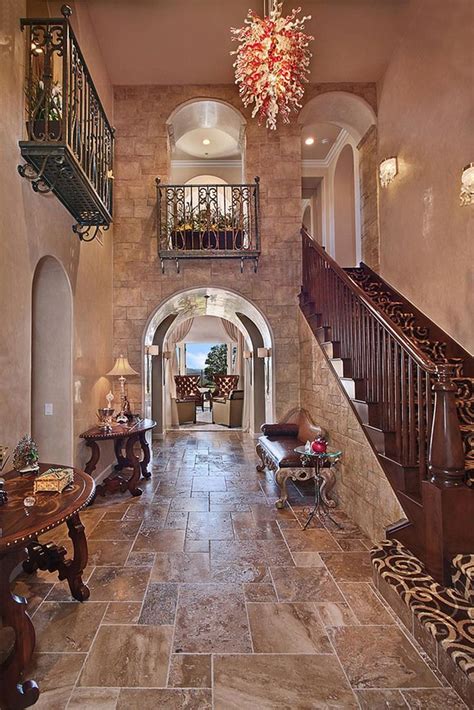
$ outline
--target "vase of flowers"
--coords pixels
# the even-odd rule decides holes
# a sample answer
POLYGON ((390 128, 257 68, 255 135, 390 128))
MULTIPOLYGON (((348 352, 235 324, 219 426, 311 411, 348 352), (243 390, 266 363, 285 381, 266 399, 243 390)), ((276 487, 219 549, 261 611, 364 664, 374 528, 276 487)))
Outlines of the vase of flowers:
POLYGON ((25 435, 19 442, 14 450, 13 463, 14 469, 20 473, 37 472, 39 469, 38 461, 39 461, 38 447, 31 437, 25 435))

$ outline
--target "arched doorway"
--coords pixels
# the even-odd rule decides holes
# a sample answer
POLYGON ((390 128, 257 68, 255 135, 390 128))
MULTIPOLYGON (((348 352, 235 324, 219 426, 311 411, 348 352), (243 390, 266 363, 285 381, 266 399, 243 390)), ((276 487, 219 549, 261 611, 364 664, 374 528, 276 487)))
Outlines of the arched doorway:
POLYGON ((243 334, 246 346, 251 357, 247 358, 245 366, 248 370, 249 395, 249 432, 257 432, 264 421, 274 421, 274 397, 273 376, 274 348, 272 332, 264 315, 254 304, 239 294, 227 289, 207 287, 188 290, 175 294, 159 305, 150 318, 144 332, 143 345, 144 369, 146 375, 143 381, 151 384, 143 390, 144 411, 158 420, 158 432, 166 431, 170 425, 167 412, 167 399, 171 395, 166 390, 164 371, 167 366, 166 358, 163 358, 163 348, 170 329, 191 318, 204 315, 215 316, 229 321, 243 334), (151 345, 158 345, 161 354, 151 359, 146 354, 146 348, 151 345), (264 358, 257 356, 262 353, 262 348, 266 349, 268 356, 264 358))
MULTIPOLYGON (((330 91, 316 96, 308 101, 301 111, 298 119, 302 133, 302 156, 303 194, 306 199, 313 197, 310 187, 315 179, 320 178, 317 188, 313 187, 314 199, 321 201, 321 241, 329 253, 342 266, 355 266, 364 256, 363 242, 366 232, 370 234, 373 242, 373 225, 377 208, 377 178, 373 163, 374 144, 362 154, 360 147, 366 137, 373 133, 371 140, 375 142, 375 134, 371 129, 376 125, 376 115, 371 106, 362 98, 349 92, 330 91), (364 201, 361 200, 361 181, 363 177, 364 201)), ((370 251, 378 251, 378 244, 370 244, 370 251)), ((313 235, 319 242, 319 234, 313 235)))
POLYGON ((73 465, 73 389, 72 366, 73 335, 72 322, 72 294, 70 284, 64 269, 58 260, 50 256, 46 256, 39 261, 34 274, 32 290, 32 348, 31 393, 31 433, 39 448, 41 460, 69 465, 73 465))

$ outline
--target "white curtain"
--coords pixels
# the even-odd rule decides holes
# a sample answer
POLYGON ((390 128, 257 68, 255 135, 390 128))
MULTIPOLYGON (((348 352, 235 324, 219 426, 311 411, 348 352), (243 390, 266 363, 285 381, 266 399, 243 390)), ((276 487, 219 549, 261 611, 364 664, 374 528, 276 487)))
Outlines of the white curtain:
POLYGON ((175 426, 179 424, 176 404, 175 400, 176 396, 176 389, 174 376, 178 374, 178 360, 176 350, 177 344, 185 339, 191 328, 193 323, 194 318, 189 318, 175 327, 167 338, 164 345, 164 350, 171 351, 171 358, 164 361, 163 365, 165 369, 165 391, 166 395, 165 399, 166 417, 165 419, 166 423, 175 426))
MULTIPOLYGON (((250 381, 250 377, 246 376, 247 373, 245 365, 246 361, 243 357, 243 352, 245 348, 245 342, 244 337, 240 329, 228 320, 221 319, 223 327, 227 334, 237 345, 237 355, 235 364, 234 373, 239 375, 239 389, 244 389, 244 401, 243 408, 242 427, 244 431, 248 431, 250 424, 251 390, 250 381)), ((249 368, 253 365, 250 359, 249 368)))

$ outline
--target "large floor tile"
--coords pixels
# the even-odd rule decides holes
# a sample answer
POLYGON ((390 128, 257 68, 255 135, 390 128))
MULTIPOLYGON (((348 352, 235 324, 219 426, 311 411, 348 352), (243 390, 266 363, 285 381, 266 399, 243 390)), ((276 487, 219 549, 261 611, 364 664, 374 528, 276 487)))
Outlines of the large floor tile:
POLYGON ((463 702, 454 690, 450 688, 440 688, 438 689, 423 689, 403 690, 402 694, 409 707, 412 710, 467 710, 467 706, 463 702))
POLYGON ((287 602, 322 601, 344 602, 342 595, 328 572, 325 568, 309 567, 271 567, 270 570, 273 580, 279 601, 287 602))
POLYGON ((92 532, 87 538, 91 540, 128 540, 132 541, 135 537, 141 524, 139 520, 116 521, 112 520, 101 520, 95 527, 92 532))
POLYGON ((88 582, 89 589, 91 594, 90 599, 96 601, 142 601, 144 596, 150 573, 150 568, 128 567, 97 567, 93 572, 88 582))
POLYGON ((214 710, 274 710, 278 708, 305 710, 313 710, 317 708, 357 708, 358 704, 353 693, 335 656, 327 655, 257 655, 237 655, 215 656, 214 661, 214 710))
POLYGON ((67 704, 85 659, 85 654, 79 653, 37 653, 33 657, 24 675, 24 679, 32 679, 36 681, 40 690, 40 698, 34 706, 35 710, 64 710, 67 704))
POLYGON ((88 564, 94 566, 119 566, 124 565, 132 546, 132 541, 126 542, 122 540, 97 540, 93 539, 88 541, 88 564))
POLYGON ((34 624, 37 642, 36 649, 39 652, 84 652, 88 651, 100 623, 106 610, 107 604, 90 601, 83 604, 76 602, 51 602, 45 601, 38 610, 34 618, 34 624))
POLYGON ((397 626, 341 626, 331 630, 333 644, 352 686, 356 688, 418 688, 439 686, 439 682, 416 650, 397 626))
POLYGON ((372 567, 370 559, 370 554, 367 550, 366 552, 343 552, 339 553, 327 552, 322 552, 321 557, 333 576, 337 581, 360 582, 368 582, 372 580, 372 567))
POLYGON ((75 688, 67 707, 67 710, 115 710, 120 692, 118 688, 75 688))
POLYGON ((232 540, 234 535, 231 517, 229 513, 213 512, 208 513, 200 512, 189 512, 188 525, 186 535, 187 539, 194 540, 204 539, 217 540, 232 540))
POLYGON ((394 619, 380 601, 374 591, 371 585, 366 583, 360 583, 340 582, 339 586, 352 611, 361 624, 376 624, 389 625, 395 623, 394 619))
POLYGON ((313 604, 309 603, 247 603, 247 610, 254 653, 332 653, 332 647, 313 604))
POLYGON ((152 569, 151 578, 151 582, 161 582, 202 583, 210 581, 210 559, 209 552, 162 553, 157 553, 154 565, 152 569))
POLYGON ((302 530, 283 528, 283 534, 291 552, 312 552, 335 551, 340 551, 340 548, 333 536, 324 529, 314 529, 302 530))
POLYGON ((180 590, 176 620, 176 625, 174 647, 174 652, 199 653, 216 653, 239 652, 246 653, 251 651, 251 646, 243 593, 241 587, 229 584, 208 584, 204 585, 183 585, 180 590))
POLYGON ((159 689, 141 690, 123 689, 120 693, 117 705, 117 710, 166 710, 211 710, 212 706, 212 696, 210 690, 200 689, 159 689))
POLYGON ((139 624, 156 625, 170 625, 174 624, 178 594, 178 585, 171 583, 149 583, 143 603, 143 607, 139 620, 139 624))
POLYGON ((168 686, 172 687, 195 688, 210 688, 212 683, 211 672, 211 655, 203 654, 175 654, 171 656, 168 686))
POLYGON ((165 687, 173 632, 172 626, 133 626, 111 625, 101 627, 93 643, 79 680, 78 686, 131 687, 165 687))
POLYGON ((134 552, 168 552, 172 551, 179 552, 183 550, 185 535, 185 530, 180 530, 161 529, 159 530, 147 530, 139 532, 132 550, 134 552))

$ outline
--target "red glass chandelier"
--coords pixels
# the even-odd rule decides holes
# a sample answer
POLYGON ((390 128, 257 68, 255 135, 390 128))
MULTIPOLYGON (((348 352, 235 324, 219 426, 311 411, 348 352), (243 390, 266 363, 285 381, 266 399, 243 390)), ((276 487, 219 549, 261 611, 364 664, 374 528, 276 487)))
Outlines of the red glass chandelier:
POLYGON ((291 112, 301 108, 301 101, 304 94, 304 84, 308 82, 309 66, 311 54, 307 46, 314 38, 304 32, 304 24, 311 16, 298 18, 301 8, 294 9, 288 16, 282 16, 282 2, 270 0, 270 13, 260 18, 254 11, 250 10, 242 28, 232 28, 233 40, 239 43, 238 49, 231 53, 237 57, 234 63, 236 83, 245 107, 254 104, 252 117, 258 116, 259 124, 265 123, 268 128, 276 129, 278 114, 284 123, 288 123, 291 112))

